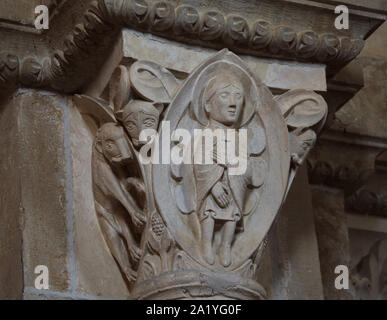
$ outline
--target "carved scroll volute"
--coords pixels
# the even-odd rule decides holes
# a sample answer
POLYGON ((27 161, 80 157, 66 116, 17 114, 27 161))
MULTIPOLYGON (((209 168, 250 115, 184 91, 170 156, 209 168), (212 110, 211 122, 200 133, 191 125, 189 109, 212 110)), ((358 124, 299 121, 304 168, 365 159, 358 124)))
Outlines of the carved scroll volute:
POLYGON ((278 103, 282 113, 289 128, 291 145, 291 151, 292 159, 296 165, 301 165, 305 159, 308 153, 314 145, 316 140, 316 136, 321 130, 326 120, 328 112, 328 107, 323 97, 312 91, 299 89, 297 90, 291 90, 280 96, 275 97, 278 103))
POLYGON ((298 168, 305 160, 309 152, 313 147, 316 141, 318 132, 319 133, 324 126, 328 112, 328 107, 323 97, 312 91, 299 89, 295 90, 291 90, 275 98, 279 106, 289 128, 290 146, 292 165, 287 188, 288 192, 295 176, 298 168))
POLYGON ((116 112, 120 110, 129 102, 131 95, 131 89, 130 85, 129 72, 125 66, 121 65, 115 70, 110 81, 109 86, 109 100, 111 108, 116 112))
POLYGON ((148 61, 138 61, 131 66, 130 71, 130 75, 132 86, 136 93, 142 98, 148 101, 158 103, 169 103, 179 83, 172 73, 166 69, 155 63, 148 61))

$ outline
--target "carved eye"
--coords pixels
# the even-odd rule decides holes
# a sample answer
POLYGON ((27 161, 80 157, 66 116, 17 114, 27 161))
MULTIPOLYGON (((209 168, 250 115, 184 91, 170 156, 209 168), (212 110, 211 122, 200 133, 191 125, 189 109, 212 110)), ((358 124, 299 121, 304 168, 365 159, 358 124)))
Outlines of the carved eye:
POLYGON ((144 125, 147 127, 153 127, 155 124, 155 120, 150 118, 146 119, 145 118, 144 125))
POLYGON ((241 93, 236 93, 235 95, 236 99, 240 100, 242 97, 241 93))
POLYGON ((126 122, 126 127, 128 131, 134 130, 136 128, 136 124, 133 122, 128 122, 127 124, 126 122))
POLYGON ((106 146, 107 149, 112 150, 114 146, 114 143, 111 141, 107 141, 106 146))
POLYGON ((228 98, 229 94, 230 93, 224 92, 220 94, 220 96, 223 100, 224 99, 228 98))

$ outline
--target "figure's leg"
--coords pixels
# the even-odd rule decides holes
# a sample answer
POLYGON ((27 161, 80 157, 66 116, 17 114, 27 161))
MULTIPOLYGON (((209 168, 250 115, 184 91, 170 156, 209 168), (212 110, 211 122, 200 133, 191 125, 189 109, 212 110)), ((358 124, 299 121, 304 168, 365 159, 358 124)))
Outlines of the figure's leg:
POLYGON ((128 224, 123 217, 117 215, 116 220, 120 226, 121 232, 119 232, 120 235, 124 240, 129 251, 129 256, 132 263, 132 267, 133 269, 137 269, 138 263, 141 258, 143 254, 143 252, 136 242, 135 238, 133 237, 132 232, 128 224))
POLYGON ((219 254, 220 260, 223 266, 226 267, 230 266, 231 262, 231 245, 234 237, 236 226, 236 222, 234 221, 227 221, 224 226, 223 228, 223 232, 222 243, 220 247, 220 251, 219 254))
POLYGON ((201 223, 202 229, 202 253, 205 259, 210 265, 214 264, 215 260, 212 248, 212 241, 214 229, 214 220, 211 216, 207 216, 201 223))
POLYGON ((135 281, 137 277, 137 273, 132 269, 127 252, 128 252, 123 239, 118 232, 114 228, 104 217, 100 217, 99 221, 104 237, 109 248, 113 256, 117 262, 122 271, 126 276, 129 282, 131 283, 135 281))

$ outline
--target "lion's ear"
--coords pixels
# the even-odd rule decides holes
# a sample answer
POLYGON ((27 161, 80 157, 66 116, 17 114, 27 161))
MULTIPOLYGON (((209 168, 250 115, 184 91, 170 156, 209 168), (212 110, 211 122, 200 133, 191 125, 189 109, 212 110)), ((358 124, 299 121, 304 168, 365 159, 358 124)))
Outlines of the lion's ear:
POLYGON ((328 112, 328 106, 322 96, 312 91, 308 90, 296 89, 298 90, 291 90, 279 96, 276 96, 275 99, 288 126, 293 129, 302 128, 313 128, 318 133, 322 128, 326 120, 328 112))

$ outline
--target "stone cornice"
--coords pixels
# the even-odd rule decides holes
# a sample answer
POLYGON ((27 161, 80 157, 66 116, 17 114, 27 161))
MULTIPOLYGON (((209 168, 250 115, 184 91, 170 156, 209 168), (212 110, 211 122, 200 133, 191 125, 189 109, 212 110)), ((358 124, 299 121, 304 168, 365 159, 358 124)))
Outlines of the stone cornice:
POLYGON ((237 52, 241 52, 263 57, 273 57, 281 59, 315 62, 327 64, 329 70, 337 70, 356 57, 364 47, 364 40, 360 38, 355 39, 324 32, 318 33, 312 30, 305 30, 297 31, 290 25, 277 25, 265 20, 256 19, 253 21, 245 19, 242 15, 226 13, 219 9, 203 8, 198 9, 189 5, 183 5, 175 6, 168 1, 124 0, 101 0, 92 2, 84 16, 83 23, 76 25, 71 35, 66 38, 62 48, 55 50, 51 55, 43 57, 31 56, 20 57, 10 52, 0 52, 0 85, 18 84, 26 86, 60 88, 56 83, 66 77, 76 64, 83 61, 92 55, 101 38, 108 37, 120 28, 127 27, 144 31, 185 42, 211 47, 220 48, 227 47, 237 52))
POLYGON ((309 180, 310 184, 315 185, 325 185, 337 189, 344 189, 344 202, 346 210, 357 214, 380 216, 387 217, 387 152, 385 151, 376 157, 374 170, 367 170, 361 171, 353 165, 344 165, 336 164, 332 161, 323 161, 319 160, 315 161, 309 159, 307 163, 309 180))

